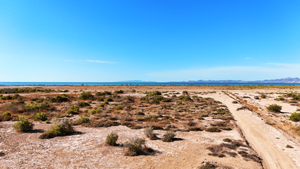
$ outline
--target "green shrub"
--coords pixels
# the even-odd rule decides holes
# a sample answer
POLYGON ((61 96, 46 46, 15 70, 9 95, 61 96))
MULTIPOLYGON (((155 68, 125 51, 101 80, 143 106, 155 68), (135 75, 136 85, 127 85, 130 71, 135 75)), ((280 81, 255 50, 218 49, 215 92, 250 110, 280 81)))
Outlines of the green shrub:
POLYGON ((111 95, 113 94, 109 91, 104 91, 104 94, 107 95, 111 95))
POLYGON ((106 98, 106 100, 104 101, 108 102, 112 102, 114 100, 111 98, 106 98))
POLYGON ((7 111, 3 113, 2 116, 11 116, 11 113, 7 111))
POLYGON ((205 163, 207 164, 201 166, 200 169, 215 169, 218 167, 214 165, 209 163, 205 163))
POLYGON ((98 107, 104 107, 104 104, 99 104, 98 107))
POLYGON ((267 109, 272 112, 280 112, 282 108, 283 107, 276 104, 273 104, 269 106, 268 105, 267 109))
POLYGON ((34 125, 33 123, 29 122, 27 117, 19 117, 19 121, 17 122, 13 125, 14 129, 18 132, 27 132, 32 130, 34 125))
POLYGON ((79 120, 83 123, 88 123, 90 119, 84 115, 82 116, 81 116, 79 120))
POLYGON ((37 113, 35 116, 34 121, 43 121, 47 120, 47 116, 46 113, 42 112, 41 113, 37 113))
POLYGON ((109 102, 108 101, 104 101, 103 105, 104 104, 109 104, 109 102))
POLYGON ((280 97, 273 99, 279 101, 285 100, 283 97, 279 96, 280 97))
POLYGON ((109 145, 113 146, 118 145, 116 143, 118 139, 118 135, 115 133, 111 132, 111 133, 107 135, 106 140, 106 144, 109 145))
POLYGON ((69 122, 66 122, 62 124, 55 123, 57 124, 52 125, 50 129, 46 131, 41 135, 38 137, 41 139, 46 139, 53 138, 57 136, 63 136, 71 134, 75 132, 73 128, 69 122))
POLYGON ((98 96, 102 96, 106 94, 101 92, 96 92, 97 93, 94 95, 98 96))
POLYGON ((300 94, 296 95, 294 95, 292 99, 293 100, 300 100, 300 94))
POLYGON ((77 105, 72 105, 69 109, 67 113, 70 114, 78 114, 79 108, 77 105))
POLYGON ((167 132, 167 133, 163 135, 162 141, 165 142, 173 142, 175 137, 176 136, 174 132, 170 131, 167 132))
POLYGON ((94 99, 94 96, 89 92, 82 92, 79 97, 79 99, 84 100, 90 100, 94 99))
POLYGON ((151 92, 147 92, 146 95, 148 97, 154 96, 161 95, 161 92, 157 91, 149 91, 151 92))
POLYGON ((300 113, 295 113, 297 112, 293 113, 290 115, 290 120, 295 121, 300 121, 300 113))
POLYGON ((178 99, 189 102, 193 102, 193 100, 189 97, 191 96, 186 95, 182 95, 178 97, 178 99))
POLYGON ((260 96, 261 98, 265 98, 268 97, 264 94, 261 94, 260 96))
POLYGON ((81 101, 77 104, 81 107, 90 106, 90 104, 86 102, 82 101, 81 101))
POLYGON ((124 93, 124 91, 122 90, 115 90, 114 93, 124 93))
POLYGON ((124 144, 124 148, 125 147, 127 148, 125 154, 127 156, 135 156, 140 154, 144 151, 142 150, 145 145, 145 139, 141 138, 132 138, 124 144))
POLYGON ((94 109, 90 111, 91 116, 92 115, 100 112, 102 111, 99 109, 94 109))
POLYGON ((32 104, 28 103, 24 105, 24 110, 27 111, 35 111, 43 109, 42 108, 42 104, 34 103, 32 104))
POLYGON ((51 122, 48 120, 46 120, 45 123, 48 124, 51 122))
POLYGON ((122 110, 123 108, 123 106, 119 105, 115 106, 115 109, 118 110, 122 110))
POLYGON ((59 102, 57 103, 64 102, 68 102, 69 101, 68 96, 69 95, 64 94, 60 96, 58 95, 52 98, 50 98, 50 102, 59 102))
POLYGON ((104 101, 104 99, 105 98, 101 97, 97 100, 102 101, 104 101))
POLYGON ((148 115, 147 119, 149 119, 150 121, 154 121, 159 117, 157 115, 148 115))

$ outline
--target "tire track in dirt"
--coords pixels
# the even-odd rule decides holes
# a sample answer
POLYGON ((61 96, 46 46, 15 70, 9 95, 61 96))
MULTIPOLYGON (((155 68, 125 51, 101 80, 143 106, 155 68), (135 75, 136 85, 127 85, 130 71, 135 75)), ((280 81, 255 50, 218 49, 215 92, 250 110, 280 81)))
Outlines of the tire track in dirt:
POLYGON ((300 168, 295 162, 282 148, 278 147, 271 133, 267 130, 269 126, 262 121, 258 116, 248 111, 248 112, 243 110, 237 111, 236 110, 240 104, 232 104, 233 99, 223 93, 214 99, 222 102, 227 105, 235 120, 237 120, 236 122, 243 132, 244 135, 249 143, 253 148, 260 156, 263 160, 264 168, 273 169, 295 169, 300 168))

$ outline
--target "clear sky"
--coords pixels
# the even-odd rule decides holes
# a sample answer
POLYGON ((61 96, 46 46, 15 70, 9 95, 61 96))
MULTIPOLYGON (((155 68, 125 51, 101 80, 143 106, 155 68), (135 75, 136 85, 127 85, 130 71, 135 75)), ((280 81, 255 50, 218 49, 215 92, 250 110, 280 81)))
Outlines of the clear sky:
POLYGON ((0 0, 0 81, 13 82, 108 82, 129 80, 162 81, 207 80, 231 79, 236 80, 255 80, 292 77, 300 77, 300 0, 294 0, 135 0, 0 0))

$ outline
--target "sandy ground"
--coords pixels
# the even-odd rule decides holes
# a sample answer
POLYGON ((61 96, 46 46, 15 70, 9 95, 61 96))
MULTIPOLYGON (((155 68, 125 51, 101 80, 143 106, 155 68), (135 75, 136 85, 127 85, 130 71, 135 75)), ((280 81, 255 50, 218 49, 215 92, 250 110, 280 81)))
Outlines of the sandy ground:
POLYGON ((281 131, 269 125, 265 124, 265 121, 257 115, 257 114, 247 110, 236 111, 237 108, 241 107, 241 105, 232 103, 233 99, 224 94, 219 95, 217 94, 212 97, 226 104, 233 115, 237 123, 242 130, 246 138, 250 144, 263 159, 263 163, 265 168, 274 169, 293 169, 300 168, 300 144, 297 142, 293 142, 288 135, 281 131), (286 148, 286 145, 290 145, 294 148, 286 148))
MULTIPOLYGON (((236 129, 230 131, 226 131, 219 133, 211 133, 203 131, 199 132, 176 132, 177 136, 180 140, 169 143, 163 142, 160 140, 152 140, 146 139, 146 145, 157 151, 156 155, 142 155, 134 157, 123 156, 123 147, 113 147, 105 145, 105 139, 107 134, 113 131, 119 133, 119 139, 117 143, 124 143, 131 137, 135 136, 140 137, 144 137, 143 130, 133 130, 123 126, 119 126, 106 128, 97 128, 75 127, 76 131, 82 132, 71 136, 59 137, 47 140, 41 140, 37 138, 41 134, 38 129, 43 130, 48 129, 51 125, 35 123, 35 128, 36 132, 30 133, 15 133, 12 127, 13 122, 2 122, 3 128, 0 128, 1 142, 0 149, 6 153, 5 157, 0 157, 1 168, 197 168, 204 162, 208 161, 219 164, 236 168, 245 168, 254 169, 261 168, 261 164, 250 160, 246 162, 241 156, 233 157, 228 156, 221 158, 208 155, 209 151, 206 149, 209 145, 222 143, 224 138, 229 138, 235 140, 244 140, 236 129)), ((161 131, 155 130, 159 137, 163 135, 165 131, 161 131)), ((248 149, 246 146, 239 149, 248 149)))
MULTIPOLYGON (((127 157, 123 155, 123 148, 119 147, 109 147, 104 145, 104 141, 107 134, 112 131, 117 131, 120 136, 119 143, 124 142, 133 136, 144 137, 142 130, 132 130, 123 126, 104 128, 94 128, 76 127, 76 130, 83 133, 74 135, 46 140, 39 140, 38 137, 41 133, 37 132, 20 134, 13 131, 12 122, 0 122, 4 127, 0 129, 0 150, 6 152, 5 156, 0 157, 0 168, 85 168, 196 168, 200 166, 203 161, 211 161, 235 168, 261 168, 260 164, 250 161, 245 161, 239 156, 235 158, 231 157, 220 158, 206 155, 210 152, 206 149, 208 145, 216 144, 220 144, 225 137, 240 140, 244 138, 235 130, 218 133, 208 133, 204 131, 198 132, 177 132, 177 137, 184 139, 170 143, 165 143, 159 140, 147 140, 147 145, 159 152, 154 155, 131 157, 127 157)), ((167 87, 159 86, 96 86, 77 86, 72 87, 64 86, 63 87, 53 86, 53 89, 60 89, 74 91, 85 90, 110 91, 123 89, 124 90, 151 91, 155 90, 164 91, 181 91, 185 90, 192 91, 211 91, 216 90, 217 94, 210 94, 206 96, 222 102, 228 107, 246 139, 263 160, 263 167, 271 169, 289 169, 300 168, 300 142, 296 140, 284 132, 270 125, 266 124, 266 120, 256 113, 248 110, 235 111, 243 105, 239 104, 233 104, 231 98, 221 92, 225 88, 219 87, 208 87, 184 86, 176 87, 171 86, 167 87), (287 144, 294 148, 286 148, 287 144)), ((287 103, 279 102, 271 98, 262 100, 249 100, 250 102, 259 106, 263 112, 267 105, 276 103, 283 106, 283 111, 287 116, 298 108, 287 103)), ((258 92, 273 91, 270 89, 266 90, 256 90, 230 91, 233 93, 237 92, 241 95, 248 95, 252 97, 258 92)), ((42 124, 36 124, 35 128, 44 130, 50 127, 50 125, 42 124)), ((286 89, 278 90, 274 90, 274 92, 286 92, 291 91, 286 89)), ((161 136, 165 131, 156 131, 161 136)))

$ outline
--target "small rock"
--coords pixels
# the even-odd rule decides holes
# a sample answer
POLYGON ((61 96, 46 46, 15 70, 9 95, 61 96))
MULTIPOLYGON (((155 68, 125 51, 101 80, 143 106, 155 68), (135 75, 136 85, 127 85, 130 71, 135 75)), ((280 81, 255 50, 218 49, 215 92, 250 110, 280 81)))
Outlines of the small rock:
POLYGON ((287 144, 286 148, 294 148, 292 146, 288 145, 287 144))
POLYGON ((4 152, 0 152, 0 157, 5 155, 5 153, 4 152))

